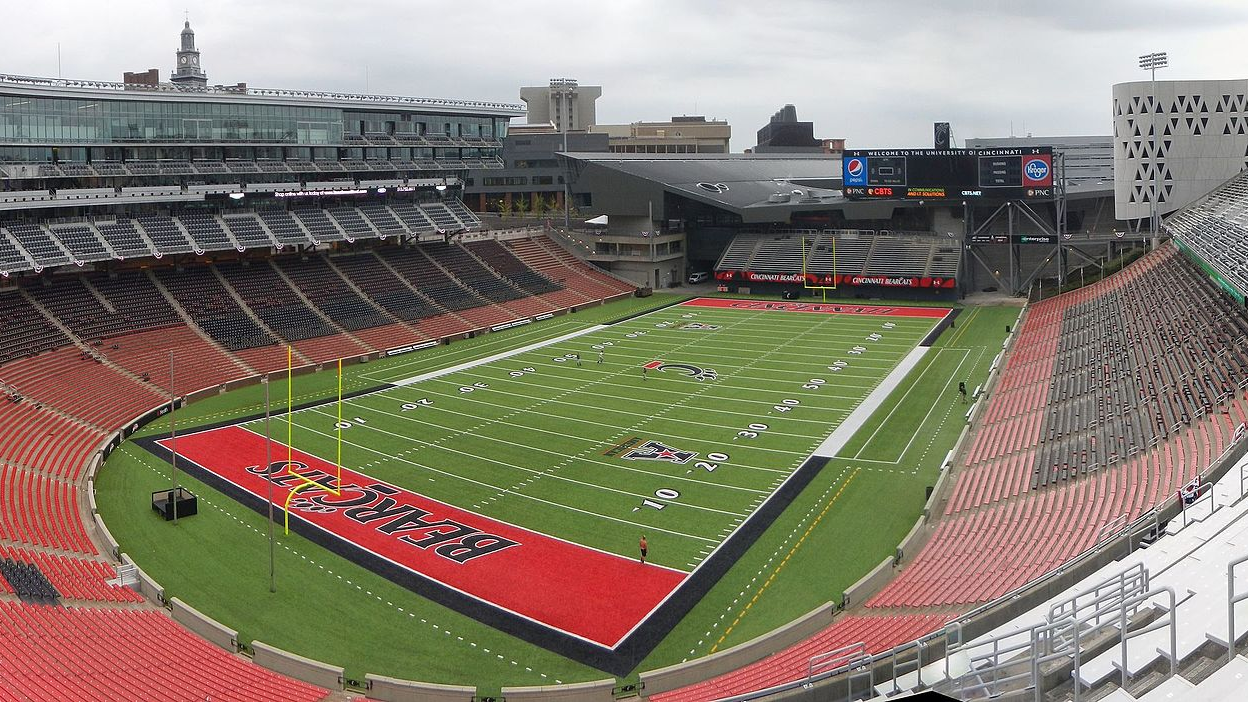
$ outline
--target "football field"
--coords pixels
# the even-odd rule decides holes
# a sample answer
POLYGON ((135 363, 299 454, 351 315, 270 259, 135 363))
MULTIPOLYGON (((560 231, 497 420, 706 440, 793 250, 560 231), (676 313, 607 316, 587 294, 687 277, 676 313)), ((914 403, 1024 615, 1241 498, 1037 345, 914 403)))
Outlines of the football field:
MULTIPOLYGON (((711 558, 733 560, 767 524, 765 515, 791 484, 816 449, 947 313, 947 309, 755 302, 698 299, 608 326, 596 326, 433 372, 415 373, 400 362, 365 376, 381 389, 285 412, 284 397, 275 398, 267 445, 262 417, 202 430, 176 438, 179 463, 258 510, 272 480, 278 509, 288 504, 292 528, 360 563, 460 611, 545 645, 544 631, 578 645, 613 649, 697 578, 711 558), (639 541, 644 534, 649 551, 646 565, 639 563, 639 541)), ((586 659, 556 642, 551 649, 586 659)), ((171 447, 168 438, 151 446, 171 447)))

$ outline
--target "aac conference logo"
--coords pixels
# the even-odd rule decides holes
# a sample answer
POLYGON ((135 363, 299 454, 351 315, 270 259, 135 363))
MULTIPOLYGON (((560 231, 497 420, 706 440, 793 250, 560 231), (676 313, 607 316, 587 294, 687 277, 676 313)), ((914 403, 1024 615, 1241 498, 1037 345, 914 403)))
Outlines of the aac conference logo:
POLYGON ((866 166, 865 159, 858 157, 852 157, 845 162, 845 180, 846 184, 855 185, 865 185, 866 181, 866 166))

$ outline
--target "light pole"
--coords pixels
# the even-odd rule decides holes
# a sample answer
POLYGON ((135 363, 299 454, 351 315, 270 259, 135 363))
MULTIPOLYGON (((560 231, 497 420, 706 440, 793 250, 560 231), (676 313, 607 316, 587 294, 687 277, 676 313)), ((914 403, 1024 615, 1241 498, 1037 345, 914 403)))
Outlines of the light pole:
POLYGON ((1158 162, 1157 135, 1156 124, 1157 98, 1155 73, 1158 68, 1164 68, 1168 66, 1167 52, 1156 52, 1139 56, 1139 68, 1150 71, 1151 77, 1151 87, 1152 105, 1150 106, 1152 154, 1152 186, 1150 222, 1151 233, 1153 238, 1157 237, 1159 221, 1158 196, 1159 191, 1158 182, 1160 168, 1158 162))

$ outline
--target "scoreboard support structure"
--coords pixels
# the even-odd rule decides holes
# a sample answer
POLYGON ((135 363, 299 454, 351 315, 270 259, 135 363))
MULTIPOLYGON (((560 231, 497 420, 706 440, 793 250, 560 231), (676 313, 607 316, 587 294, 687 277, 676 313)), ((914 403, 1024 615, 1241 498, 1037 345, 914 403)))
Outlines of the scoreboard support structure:
POLYGON ((1126 232, 1119 232, 1110 237, 1073 239, 1072 233, 1054 227, 1026 201, 1006 201, 998 205, 987 218, 978 222, 973 221, 973 208, 964 205, 964 221, 966 225, 962 282, 962 294, 973 291, 976 270, 987 274, 999 289, 1013 295, 1030 294, 1037 283, 1043 285, 1042 279, 1053 263, 1058 288, 1072 280, 1073 270, 1094 267, 1102 277, 1106 271, 1106 264, 1119 256, 1124 251, 1142 244, 1149 249, 1148 237, 1126 238, 1126 232), (998 253, 1003 245, 1007 250, 1006 268, 1002 270, 992 264, 993 253, 998 253), (1017 233, 1023 221, 1030 224, 1028 233, 1017 233), (987 233, 993 231, 1000 232, 1002 222, 1006 233, 987 233), (1022 255, 1025 249, 1034 252, 1029 256, 1022 255), (1030 258, 1030 264, 1024 265, 1024 258, 1030 258), (1038 228, 1041 233, 1032 233, 1038 228))

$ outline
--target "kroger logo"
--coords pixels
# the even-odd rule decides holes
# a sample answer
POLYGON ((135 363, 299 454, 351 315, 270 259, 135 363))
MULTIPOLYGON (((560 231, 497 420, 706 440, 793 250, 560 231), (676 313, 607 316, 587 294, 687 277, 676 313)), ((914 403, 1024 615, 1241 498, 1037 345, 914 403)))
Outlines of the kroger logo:
POLYGON ((1025 164, 1025 171, 1028 178, 1032 180, 1044 180, 1049 175, 1049 165, 1044 161, 1040 159, 1032 159, 1025 164))
POLYGON ((853 158, 849 160, 847 167, 847 173, 851 176, 856 177, 862 175, 864 168, 864 163, 862 159, 858 158, 853 158))

